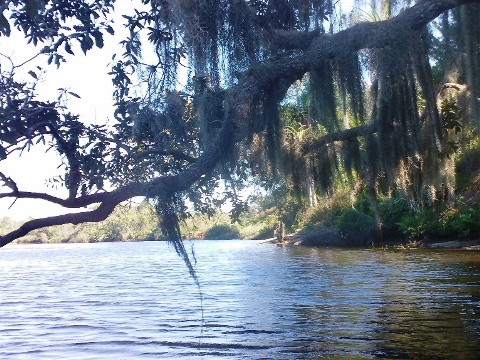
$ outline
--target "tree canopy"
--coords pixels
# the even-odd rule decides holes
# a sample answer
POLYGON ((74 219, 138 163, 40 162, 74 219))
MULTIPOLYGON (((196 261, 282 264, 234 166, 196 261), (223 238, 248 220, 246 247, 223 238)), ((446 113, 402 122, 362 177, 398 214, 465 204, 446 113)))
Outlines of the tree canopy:
MULTIPOLYGON (((0 238, 0 247, 40 227, 70 223, 103 221, 118 204, 138 195, 153 200, 166 238, 181 239, 177 217, 186 211, 187 199, 195 209, 207 212, 219 205, 210 195, 221 178, 226 182, 235 218, 244 206, 236 191, 252 178, 267 182, 278 175, 290 180, 299 192, 328 193, 341 172, 363 181, 373 200, 380 191, 403 191, 413 207, 440 196, 447 199, 455 190, 453 155, 459 145, 461 129, 469 125, 475 132, 480 125, 479 108, 480 84, 480 26, 476 17, 480 9, 480 0, 390 0, 354 1, 357 11, 342 13, 342 1, 320 0, 141 0, 133 15, 117 14, 114 1, 9 0, 0 3, 0 35, 9 36, 14 29, 21 31, 45 62, 60 67, 71 56, 79 56, 95 47, 102 48, 114 30, 112 18, 122 18, 128 35, 121 41, 122 54, 115 56, 109 74, 114 85, 115 124, 89 125, 68 109, 63 100, 42 100, 35 91, 39 67, 30 69, 31 82, 17 79, 17 64, 2 61, 0 71, 0 160, 33 148, 37 142, 45 142, 61 157, 59 180, 70 192, 66 198, 20 189, 9 174, 0 173, 3 189, 0 198, 26 198, 55 203, 67 208, 64 215, 33 219, 0 238), (155 62, 148 62, 142 54, 146 47, 154 48, 155 62), (68 209, 80 208, 96 205, 81 213, 68 213, 68 209)), ((177 251, 184 254, 181 242, 175 242, 177 251)), ((66 90, 63 96, 78 96, 66 90)))

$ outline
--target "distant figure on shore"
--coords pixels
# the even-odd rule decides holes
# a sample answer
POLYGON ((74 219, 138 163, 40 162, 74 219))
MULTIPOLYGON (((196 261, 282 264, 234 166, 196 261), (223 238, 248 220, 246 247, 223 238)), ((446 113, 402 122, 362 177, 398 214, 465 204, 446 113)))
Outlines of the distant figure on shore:
POLYGON ((280 222, 278 226, 274 231, 274 238, 276 238, 277 242, 283 242, 285 238, 285 232, 284 223, 282 222, 280 222))

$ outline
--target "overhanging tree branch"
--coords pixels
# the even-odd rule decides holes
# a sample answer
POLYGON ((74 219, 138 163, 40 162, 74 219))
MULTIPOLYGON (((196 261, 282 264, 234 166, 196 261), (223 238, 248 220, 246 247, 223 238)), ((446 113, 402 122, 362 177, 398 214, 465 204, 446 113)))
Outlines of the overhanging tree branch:
MULTIPOLYGON (((306 52, 301 47, 295 51, 254 66, 240 78, 238 84, 227 90, 223 107, 223 124, 217 135, 210 145, 194 163, 176 175, 160 177, 144 183, 132 183, 113 191, 87 195, 65 200, 44 194, 21 192, 16 192, 0 195, 0 197, 19 197, 41 199, 71 208, 78 208, 97 203, 101 204, 96 210, 39 219, 29 221, 16 230, 0 238, 0 247, 33 230, 46 226, 70 223, 93 222, 105 219, 119 203, 135 196, 144 196, 151 197, 158 196, 167 198, 171 195, 185 190, 210 172, 225 156, 227 150, 241 140, 244 132, 240 131, 247 124, 251 111, 263 101, 265 94, 274 86, 286 86, 301 78, 309 71, 321 68, 326 61, 343 55, 346 50, 355 51, 367 48, 380 48, 393 44, 398 41, 406 41, 411 33, 419 30, 445 11, 466 3, 480 3, 480 0, 423 0, 390 20, 373 23, 362 23, 333 35, 322 34, 314 39, 308 38, 307 42, 311 44, 306 52)), ((324 136, 315 143, 307 144, 304 149, 308 153, 313 147, 320 146, 328 142, 345 140, 349 138, 375 132, 375 125, 367 125, 324 136)))
POLYGON ((0 238, 0 247, 2 247, 14 240, 25 235, 34 230, 45 227, 70 223, 75 224, 87 222, 96 222, 104 220, 111 214, 114 209, 121 201, 115 200, 115 198, 111 198, 108 202, 104 202, 96 210, 79 213, 74 213, 51 217, 29 220, 17 229, 1 237, 0 238))
POLYGON ((369 124, 328 134, 317 139, 310 140, 305 143, 302 148, 302 152, 305 154, 308 154, 325 145, 330 144, 337 141, 341 142, 368 135, 378 132, 378 124, 369 124))

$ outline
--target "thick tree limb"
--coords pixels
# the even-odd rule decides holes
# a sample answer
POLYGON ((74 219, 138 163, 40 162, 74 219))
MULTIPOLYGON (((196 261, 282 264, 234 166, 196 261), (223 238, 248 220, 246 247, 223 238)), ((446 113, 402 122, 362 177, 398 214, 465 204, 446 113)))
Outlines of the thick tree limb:
POLYGON ((370 124, 366 125, 360 126, 354 128, 348 129, 325 135, 320 138, 306 142, 302 148, 303 153, 308 154, 325 145, 330 144, 334 142, 341 141, 345 141, 367 135, 375 133, 378 131, 378 126, 375 124, 370 124))
MULTIPOLYGON (((299 50, 253 68, 240 79, 238 84, 227 91, 227 101, 225 107, 225 120, 219 134, 208 149, 190 166, 178 175, 161 177, 145 183, 134 183, 121 187, 114 191, 82 196, 77 198, 64 200, 44 194, 21 192, 0 195, 0 197, 17 197, 41 199, 72 208, 78 208, 97 203, 101 203, 96 210, 39 219, 29 221, 16 230, 0 238, 0 247, 36 229, 48 226, 69 223, 94 222, 103 220, 111 213, 116 205, 135 196, 153 196, 173 194, 186 189, 210 172, 224 156, 225 150, 241 139, 239 129, 245 124, 252 109, 261 102, 263 93, 275 85, 292 83, 312 69, 321 68, 326 60, 342 55, 347 51, 355 51, 367 48, 378 48, 394 44, 398 41, 407 41, 412 32, 419 30, 445 11, 467 3, 480 3, 480 0, 423 0, 396 17, 386 21, 371 23, 362 23, 330 36, 323 34, 314 39, 307 51, 299 50)), ((328 135, 317 142, 306 146, 306 150, 323 143, 340 140, 375 131, 373 125, 366 125, 334 134, 328 135)))
POLYGON ((117 202, 112 199, 110 201, 103 203, 95 210, 81 213, 74 213, 57 216, 31 220, 25 223, 17 229, 9 233, 4 236, 0 237, 0 247, 2 247, 16 239, 17 239, 29 233, 29 232, 37 229, 55 225, 59 225, 69 223, 75 224, 87 222, 97 222, 106 219, 120 202, 117 202))

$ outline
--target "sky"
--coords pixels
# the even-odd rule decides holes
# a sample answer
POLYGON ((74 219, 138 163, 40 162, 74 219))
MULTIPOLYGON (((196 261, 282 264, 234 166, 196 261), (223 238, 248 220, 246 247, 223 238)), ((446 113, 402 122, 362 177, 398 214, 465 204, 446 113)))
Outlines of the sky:
MULTIPOLYGON (((46 58, 36 58, 35 62, 18 69, 17 73, 26 79, 31 80, 26 72, 32 68, 31 64, 37 64, 46 70, 43 79, 37 88, 37 92, 43 100, 56 99, 59 93, 58 88, 66 88, 79 95, 80 99, 73 97, 69 100, 69 110, 80 115, 83 122, 90 123, 105 123, 109 118, 111 124, 114 110, 112 96, 114 89, 108 74, 113 53, 119 50, 118 44, 121 36, 118 31, 113 38, 105 38, 105 45, 103 49, 94 48, 85 55, 81 52, 80 48, 74 49, 76 56, 66 56, 67 62, 62 64, 58 70, 55 65, 47 65, 46 58)), ((0 171, 9 176, 16 182, 19 190, 45 192, 62 197, 66 197, 67 191, 63 188, 54 189, 48 185, 47 180, 58 174, 59 159, 52 150, 46 153, 47 146, 35 146, 33 151, 23 153, 21 157, 12 157, 0 162, 0 171)), ((12 206, 13 199, 0 199, 0 218, 6 216, 18 220, 62 214, 66 212, 62 207, 39 200, 17 199, 12 206)), ((12 31, 10 38, 0 37, 0 53, 11 57, 14 63, 19 64, 35 55, 37 49, 28 44, 22 34, 12 31)), ((9 65, 4 56, 0 61, 4 70, 9 65)))
MULTIPOLYGON (((108 72, 112 59, 112 54, 121 51, 118 44, 122 37, 122 20, 116 20, 116 33, 112 40, 111 35, 105 34, 105 45, 103 49, 94 48, 84 55, 79 48, 74 48, 75 56, 66 55, 67 62, 62 64, 58 70, 55 65, 48 66, 45 58, 37 58, 35 63, 30 63, 16 71, 30 81, 27 71, 32 69, 32 64, 37 64, 47 71, 37 89, 43 100, 56 99, 59 93, 57 88, 65 88, 79 95, 80 99, 72 97, 69 102, 69 110, 80 115, 83 122, 103 124, 107 121, 113 123, 113 107, 112 94, 114 90, 108 72)), ((44 192, 61 197, 66 197, 67 191, 60 187, 56 189, 48 186, 48 179, 59 174, 58 167, 60 163, 58 158, 53 151, 46 152, 47 147, 35 146, 35 150, 23 153, 21 157, 12 157, 0 162, 0 171, 9 176, 16 182, 20 190, 29 191, 44 192)), ((61 214, 65 213, 65 208, 41 200, 13 199, 0 199, 0 218, 6 216, 18 220, 23 220, 31 217, 36 218, 61 214)), ((27 44, 22 34, 12 30, 12 35, 8 38, 0 36, 0 53, 9 56, 16 64, 21 63, 33 56, 38 50, 27 44)), ((132 2, 119 1, 117 7, 120 13, 131 13, 136 6, 132 6, 132 2)), ((343 9, 351 9, 352 0, 342 0, 343 9)), ((0 57, 0 61, 4 70, 8 63, 4 57, 0 57)))

